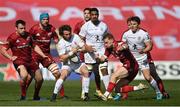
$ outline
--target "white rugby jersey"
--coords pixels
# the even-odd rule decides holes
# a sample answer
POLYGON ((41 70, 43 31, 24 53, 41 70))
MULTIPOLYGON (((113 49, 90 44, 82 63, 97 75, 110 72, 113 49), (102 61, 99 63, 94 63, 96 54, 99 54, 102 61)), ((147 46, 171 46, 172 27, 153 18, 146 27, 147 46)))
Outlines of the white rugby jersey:
POLYGON ((145 58, 146 60, 147 56, 146 54, 141 54, 137 51, 140 49, 144 49, 145 47, 145 42, 151 41, 150 40, 150 38, 147 32, 141 29, 140 29, 135 33, 134 33, 130 30, 126 31, 123 35, 122 37, 122 41, 126 42, 128 45, 130 50, 136 59, 136 60, 140 60, 145 58))
POLYGON ((86 44, 89 45, 93 46, 96 50, 96 52, 94 53, 86 53, 84 54, 85 62, 86 63, 96 63, 95 56, 95 54, 102 55, 104 54, 105 50, 103 40, 102 41, 104 34, 106 34, 108 32, 108 28, 106 24, 103 22, 102 21, 96 26, 90 21, 89 21, 85 23, 81 28, 79 35, 82 35, 80 36, 85 37, 86 44))
MULTIPOLYGON (((83 41, 77 34, 73 34, 72 39, 71 37, 70 41, 67 41, 62 38, 61 38, 57 44, 56 45, 56 46, 59 56, 65 54, 69 53, 71 51, 72 47, 75 48, 82 48, 84 46, 84 42, 83 41)), ((63 65, 70 65, 75 63, 79 63, 81 62, 79 57, 79 53, 75 54, 77 55, 73 55, 75 56, 69 59, 65 62, 63 62, 63 65), (75 59, 75 61, 72 60, 75 59)))

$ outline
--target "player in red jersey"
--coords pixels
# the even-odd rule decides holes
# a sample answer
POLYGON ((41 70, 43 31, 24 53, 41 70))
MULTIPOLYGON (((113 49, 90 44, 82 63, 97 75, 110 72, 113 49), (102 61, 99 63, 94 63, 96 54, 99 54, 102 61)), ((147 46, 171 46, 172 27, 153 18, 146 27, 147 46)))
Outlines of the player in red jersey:
POLYGON ((129 50, 127 44, 126 44, 123 42, 116 42, 114 39, 113 35, 109 33, 107 33, 103 38, 105 48, 106 48, 105 54, 106 55, 101 57, 101 61, 103 61, 107 60, 107 56, 108 58, 111 54, 112 55, 118 58, 122 64, 124 65, 112 73, 108 87, 106 91, 102 97, 101 98, 101 99, 106 101, 108 97, 115 87, 117 82, 122 81, 120 82, 124 84, 122 86, 129 84, 135 77, 137 75, 139 67, 137 62, 136 60, 129 50))
POLYGON ((46 58, 47 56, 44 55, 40 48, 36 45, 32 46, 32 38, 28 32, 26 32, 25 27, 25 22, 22 20, 17 20, 15 24, 16 28, 16 32, 12 33, 7 39, 7 43, 4 44, 4 46, 1 46, 1 52, 4 56, 12 61, 16 69, 19 74, 20 78, 21 96, 20 100, 25 100, 26 98, 26 92, 28 87, 27 82, 28 84, 30 80, 31 82, 31 76, 35 78, 35 88, 34 97, 39 97, 39 91, 41 87, 42 81, 43 81, 42 76, 40 70, 38 66, 32 59, 31 52, 32 54, 32 47, 34 48, 34 51, 38 53, 42 58, 46 58), (6 51, 9 49, 11 49, 12 53, 12 55, 11 55, 6 51))
MULTIPOLYGON (((34 45, 38 45, 44 53, 44 54, 48 56, 48 58, 46 59, 44 59, 37 54, 38 53, 33 52, 33 58, 36 62, 40 63, 49 70, 53 74, 57 81, 56 82, 55 87, 59 87, 58 85, 60 84, 58 82, 60 74, 58 66, 55 62, 50 54, 50 47, 51 39, 53 39, 55 43, 58 43, 59 39, 58 40, 58 36, 55 31, 55 27, 54 27, 50 24, 49 23, 49 14, 47 13, 43 13, 41 14, 40 15, 40 23, 37 24, 32 27, 31 28, 29 32, 31 33, 33 39, 33 43, 34 45)), ((62 87, 60 91, 60 93, 63 98, 65 97, 64 92, 64 88, 62 87)))

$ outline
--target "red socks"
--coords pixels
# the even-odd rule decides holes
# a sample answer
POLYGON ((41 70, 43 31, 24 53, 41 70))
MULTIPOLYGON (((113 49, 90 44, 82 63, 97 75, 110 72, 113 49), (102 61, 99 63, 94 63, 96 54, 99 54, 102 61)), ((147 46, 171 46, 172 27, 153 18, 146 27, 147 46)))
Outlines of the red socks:
POLYGON ((134 86, 126 85, 122 87, 121 86, 120 91, 121 93, 125 93, 129 92, 134 91, 134 86))

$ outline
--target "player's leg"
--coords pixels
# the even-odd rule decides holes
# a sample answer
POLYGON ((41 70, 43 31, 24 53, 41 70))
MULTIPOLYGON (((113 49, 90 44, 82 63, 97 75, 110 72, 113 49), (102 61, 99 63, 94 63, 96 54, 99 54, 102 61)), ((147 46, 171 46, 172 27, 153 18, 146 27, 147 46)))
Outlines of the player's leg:
POLYGON ((128 92, 137 91, 141 90, 146 89, 149 87, 141 83, 138 83, 140 84, 136 86, 128 85, 124 85, 128 83, 126 82, 122 79, 123 80, 119 81, 118 82, 115 89, 115 93, 117 93, 117 94, 114 98, 114 100, 119 101, 121 97, 121 99, 127 99, 128 97, 128 92))
POLYGON ((169 98, 169 94, 166 92, 162 81, 158 74, 157 74, 155 65, 152 61, 152 63, 149 63, 150 71, 151 76, 154 78, 157 83, 158 86, 160 90, 163 95, 164 98, 169 98))
POLYGON ((20 82, 21 92, 21 96, 20 100, 25 100, 26 98, 26 83, 28 75, 28 73, 26 67, 23 65, 16 66, 15 64, 15 67, 17 70, 19 74, 20 78, 20 82))
POLYGON ((107 88, 109 83, 110 77, 108 73, 108 68, 107 70, 108 62, 103 62, 105 63, 101 63, 99 66, 100 71, 102 74, 102 80, 104 84, 105 88, 106 90, 107 88))
POLYGON ((81 64, 80 68, 79 69, 80 74, 81 72, 82 78, 82 92, 84 92, 84 97, 82 99, 85 101, 89 100, 89 96, 88 95, 89 91, 89 87, 90 81, 89 72, 87 66, 85 64, 81 64))
POLYGON ((115 87, 116 85, 116 81, 119 79, 120 80, 128 76, 128 72, 126 68, 122 67, 120 67, 120 68, 116 70, 116 71, 112 73, 109 84, 108 83, 108 87, 105 93, 104 92, 104 97, 103 95, 102 100, 107 100, 108 97, 115 87))
MULTIPOLYGON (((59 78, 57 79, 54 89, 53 94, 51 98, 51 101, 56 101, 56 98, 58 93, 62 87, 64 81, 69 74, 70 70, 69 71, 70 68, 66 66, 65 66, 63 67, 62 68, 61 73, 59 78)), ((59 74, 54 74, 57 75, 59 74)))
POLYGON ((42 98, 39 97, 39 93, 42 86, 43 81, 43 77, 41 72, 40 69, 37 69, 34 73, 35 85, 35 89, 33 97, 33 100, 39 100, 42 98))
POLYGON ((94 96, 98 97, 98 98, 103 95, 101 89, 101 81, 99 71, 98 67, 99 69, 99 64, 95 63, 95 64, 88 65, 87 64, 88 68, 89 70, 93 71, 95 79, 96 89, 96 93, 95 91, 94 96), (89 68, 91 68, 93 69, 89 69, 89 68), (90 66, 91 67, 89 67, 89 66, 90 66))
POLYGON ((157 94, 156 99, 158 100, 162 99, 162 93, 160 91, 156 81, 154 80, 150 74, 150 73, 149 69, 143 69, 143 72, 142 70, 144 78, 147 80, 156 92, 156 96, 157 94))

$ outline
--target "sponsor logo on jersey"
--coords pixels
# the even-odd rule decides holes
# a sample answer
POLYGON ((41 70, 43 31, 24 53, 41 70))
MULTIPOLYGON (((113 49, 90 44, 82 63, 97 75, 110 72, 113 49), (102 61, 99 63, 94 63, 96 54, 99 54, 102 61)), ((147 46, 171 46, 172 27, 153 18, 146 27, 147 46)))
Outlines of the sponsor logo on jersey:
POLYGON ((37 32, 36 36, 40 36, 39 32, 38 34, 37 32))
POLYGON ((52 35, 52 32, 50 32, 49 31, 48 36, 52 35))
POLYGON ((21 40, 16 40, 16 43, 19 43, 20 41, 21 40))

